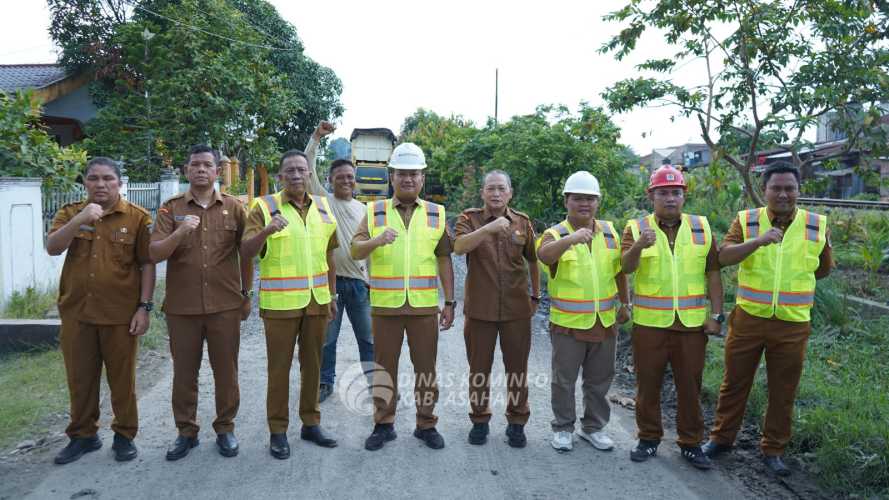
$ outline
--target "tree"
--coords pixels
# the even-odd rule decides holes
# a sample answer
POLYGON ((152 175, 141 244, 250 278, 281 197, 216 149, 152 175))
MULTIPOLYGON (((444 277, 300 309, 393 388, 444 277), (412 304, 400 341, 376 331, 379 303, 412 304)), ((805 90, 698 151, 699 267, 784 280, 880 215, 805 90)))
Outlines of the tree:
POLYGON ((779 139, 778 146, 789 152, 794 163, 804 169, 816 158, 801 159, 800 152, 808 143, 804 134, 814 128, 822 117, 828 117, 848 138, 843 148, 830 157, 843 156, 854 150, 873 156, 881 155, 889 139, 889 126, 879 123, 882 102, 889 93, 889 51, 886 44, 889 31, 889 10, 883 1, 796 0, 792 2, 780 0, 662 0, 655 2, 631 0, 621 9, 606 16, 604 20, 621 22, 626 26, 600 48, 601 53, 613 53, 619 61, 633 52, 646 30, 659 29, 664 42, 677 51, 669 58, 645 60, 638 68, 661 76, 632 78, 618 81, 602 94, 612 111, 623 112, 643 105, 671 106, 682 115, 695 117, 716 161, 723 157, 740 173, 747 192, 753 201, 762 204, 761 194, 751 181, 751 170, 764 143, 779 139), (702 59, 706 70, 699 81, 689 86, 674 82, 690 59, 702 59), (717 134, 732 137, 731 144, 720 140, 717 134), (744 145, 742 151, 732 150, 731 146, 744 145))
POLYGON ((91 92, 99 108, 99 115, 88 125, 86 145, 92 154, 102 154, 125 160, 130 166, 130 176, 136 179, 155 177, 162 164, 180 165, 189 146, 196 143, 207 143, 241 159, 243 164, 273 163, 282 149, 301 148, 319 120, 336 118, 343 112, 339 99, 341 85, 335 74, 306 57, 295 29, 264 0, 130 0, 125 15, 112 14, 102 6, 118 3, 110 0, 48 0, 54 17, 52 35, 63 50, 62 62, 71 65, 71 70, 90 71, 98 78, 91 92), (78 21, 78 8, 92 14, 78 21), (65 57, 67 53, 87 55, 78 59, 65 57))
POLYGON ((482 176, 487 171, 499 169, 511 174, 514 191, 513 206, 548 224, 564 216, 561 190, 568 175, 579 170, 588 170, 599 179, 603 190, 603 209, 616 211, 638 195, 633 178, 625 168, 630 157, 626 147, 619 143, 619 130, 602 110, 582 103, 577 113, 573 113, 563 106, 540 106, 533 114, 515 117, 498 126, 491 121, 481 130, 458 116, 444 118, 432 112, 421 109, 405 120, 401 136, 402 140, 417 143, 426 153, 430 172, 441 176, 449 200, 463 200, 471 204, 479 203, 477 195, 482 176))
POLYGON ((75 146, 61 147, 45 132, 40 123, 41 109, 40 100, 30 91, 8 95, 0 92, 0 177, 38 177, 44 179, 45 186, 71 187, 86 163, 86 152, 75 146))

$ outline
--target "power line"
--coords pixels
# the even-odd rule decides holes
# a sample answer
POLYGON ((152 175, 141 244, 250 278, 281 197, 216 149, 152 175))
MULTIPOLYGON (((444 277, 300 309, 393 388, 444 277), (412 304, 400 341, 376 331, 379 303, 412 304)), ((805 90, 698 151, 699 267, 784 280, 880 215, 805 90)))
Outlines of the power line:
POLYGON ((298 52, 302 49, 280 47, 269 45, 253 43, 221 35, 176 19, 171 18, 155 12, 136 4, 134 0, 126 0, 132 7, 143 12, 165 20, 175 24, 204 34, 209 36, 250 47, 259 48, 276 51, 289 52, 298 52))

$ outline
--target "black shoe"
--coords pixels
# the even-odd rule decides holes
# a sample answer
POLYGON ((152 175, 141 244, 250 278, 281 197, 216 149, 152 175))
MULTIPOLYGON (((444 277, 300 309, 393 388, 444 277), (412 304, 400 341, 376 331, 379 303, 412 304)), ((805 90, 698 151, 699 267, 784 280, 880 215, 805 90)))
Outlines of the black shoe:
POLYGON ((58 453, 54 459, 54 463, 61 465, 76 461, 86 453, 98 450, 102 447, 102 442, 98 435, 86 438, 71 438, 67 446, 58 453))
POLYGON ((385 443, 396 439, 397 437, 393 424, 376 424, 371 435, 365 440, 365 449, 369 451, 375 451, 381 449, 385 443))
POLYGON ((698 469, 703 470, 708 470, 712 468, 712 463, 699 446, 690 447, 680 446, 681 452, 681 456, 693 466, 698 469))
POLYGON ((475 445, 484 445, 487 441, 487 437, 489 433, 489 425, 486 421, 485 423, 474 423, 472 428, 468 436, 468 443, 475 445))
POLYGON ((726 452, 730 451, 733 448, 730 446, 717 443, 711 439, 701 447, 702 451, 708 458, 713 459, 726 452))
POLYGON ((643 462, 656 455, 659 444, 659 441, 643 440, 641 438, 636 446, 630 453, 631 460, 635 462, 643 462))
POLYGON ((763 455, 763 461, 769 470, 777 476, 786 477, 791 475, 791 471, 783 461, 782 456, 778 455, 773 456, 763 455))
POLYGON ((134 444, 133 440, 127 438, 120 434, 116 433, 115 432, 113 440, 112 449, 115 453, 115 460, 120 462, 129 461, 135 458, 138 454, 137 449, 134 444))
POLYGON ((179 435, 168 449, 166 453, 166 460, 173 461, 178 460, 187 456, 191 448, 193 448, 199 445, 199 439, 196 437, 190 437, 179 435))
POLYGON ((328 384, 322 383, 319 389, 319 403, 324 402, 328 397, 332 395, 333 388, 332 384, 328 384))
POLYGON ((414 432, 415 437, 422 440, 429 448, 436 449, 442 449, 445 445, 443 438, 434 427, 433 428, 423 429, 416 428, 414 432))
POLYGON ((508 424, 506 431, 506 434, 508 438, 508 445, 515 448, 525 448, 527 441, 524 431, 524 425, 520 424, 508 424))
POLYGON ((233 457, 237 455, 239 451, 239 445, 235 436, 232 432, 218 433, 216 442, 219 453, 225 457, 233 457))
POLYGON ((304 425, 301 430, 300 437, 304 440, 310 441, 322 447, 331 448, 337 447, 338 444, 336 440, 325 435, 319 425, 311 426, 306 426, 304 425))
POLYGON ((272 433, 270 436, 270 448, 269 446, 270 453, 273 457, 281 460, 290 458, 290 447, 287 438, 286 433, 272 433))

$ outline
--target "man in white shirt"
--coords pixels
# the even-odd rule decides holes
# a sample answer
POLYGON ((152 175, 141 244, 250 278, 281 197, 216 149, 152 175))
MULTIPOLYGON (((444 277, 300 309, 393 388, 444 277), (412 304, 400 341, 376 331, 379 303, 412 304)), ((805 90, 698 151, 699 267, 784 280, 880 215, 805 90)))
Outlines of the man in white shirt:
POLYGON ((337 236, 340 246, 334 250, 334 260, 336 267, 337 314, 329 324, 323 349, 319 399, 322 403, 332 393, 335 376, 336 348, 344 310, 353 328, 359 349, 359 356, 365 371, 370 370, 374 359, 371 329, 368 281, 365 260, 352 260, 350 253, 351 240, 367 210, 366 205, 352 198, 355 187, 355 168, 348 159, 336 159, 331 165, 328 177, 332 192, 328 192, 321 183, 315 163, 315 154, 321 139, 336 130, 330 122, 322 121, 311 136, 305 150, 308 162, 314 173, 308 188, 309 193, 316 195, 325 195, 337 221, 337 236))

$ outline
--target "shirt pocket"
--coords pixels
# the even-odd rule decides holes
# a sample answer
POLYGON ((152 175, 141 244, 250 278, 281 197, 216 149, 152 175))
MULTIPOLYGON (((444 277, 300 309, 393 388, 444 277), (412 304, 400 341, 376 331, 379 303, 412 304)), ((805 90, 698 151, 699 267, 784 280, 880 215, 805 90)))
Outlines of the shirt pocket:
MULTIPOLYGON (((177 247, 176 253, 178 254, 180 249, 188 249, 194 246, 194 239, 199 236, 199 232, 202 230, 200 226, 197 228, 188 235, 185 238, 177 247)), ((185 219, 185 215, 174 215, 174 231, 183 224, 185 219)))
POLYGON ((225 214, 222 219, 218 221, 215 229, 214 230, 215 243, 220 246, 221 250, 227 248, 235 244, 237 230, 238 228, 236 219, 231 215, 225 214))
POLYGON ((87 257, 90 255, 92 242, 94 238, 94 233, 95 229, 91 226, 81 225, 79 231, 75 236, 68 250, 69 254, 73 257, 87 257))
POLYGON ((112 259, 122 266, 131 266, 135 260, 135 247, 136 235, 124 228, 120 228, 112 233, 111 237, 112 247, 112 259))

